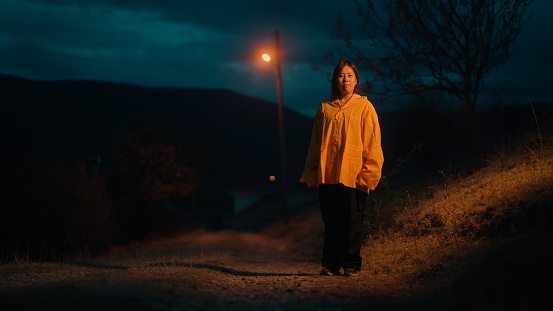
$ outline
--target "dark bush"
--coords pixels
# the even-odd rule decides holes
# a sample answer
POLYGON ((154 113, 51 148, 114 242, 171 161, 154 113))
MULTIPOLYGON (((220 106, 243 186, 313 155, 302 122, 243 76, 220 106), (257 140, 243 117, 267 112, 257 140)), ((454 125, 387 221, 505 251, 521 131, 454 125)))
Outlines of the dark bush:
POLYGON ((82 254, 93 255, 110 247, 113 231, 111 204, 105 188, 103 179, 92 170, 87 169, 85 162, 78 162, 73 165, 68 165, 58 158, 36 154, 5 166, 1 177, 0 200, 2 217, 0 219, 0 244, 4 260, 8 260, 15 255, 23 254, 35 260, 43 259, 48 260, 71 254, 82 254))

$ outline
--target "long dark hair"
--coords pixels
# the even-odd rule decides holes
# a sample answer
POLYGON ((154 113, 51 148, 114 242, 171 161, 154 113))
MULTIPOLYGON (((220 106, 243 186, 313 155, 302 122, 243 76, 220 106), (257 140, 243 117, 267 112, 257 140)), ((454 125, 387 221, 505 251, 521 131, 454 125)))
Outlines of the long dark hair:
POLYGON ((332 77, 331 82, 331 99, 335 99, 340 97, 340 91, 338 87, 338 78, 341 72, 344 67, 349 66, 353 70, 356 77, 357 83, 354 89, 354 93, 358 93, 359 91, 360 80, 358 71, 356 67, 351 61, 343 60, 342 60, 335 66, 332 77))

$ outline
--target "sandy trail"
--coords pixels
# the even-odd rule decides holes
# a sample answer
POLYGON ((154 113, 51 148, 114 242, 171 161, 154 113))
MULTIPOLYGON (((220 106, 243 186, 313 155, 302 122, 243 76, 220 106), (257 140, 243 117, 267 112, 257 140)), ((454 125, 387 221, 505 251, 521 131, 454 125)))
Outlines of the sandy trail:
POLYGON ((103 258, 76 260, 60 263, 40 263, 0 266, 0 300, 7 310, 175 310, 363 310, 369 307, 373 310, 386 306, 387 311, 396 300, 379 292, 366 274, 357 278, 339 277, 323 277, 318 275, 319 268, 318 255, 313 253, 319 246, 300 252, 292 246, 289 240, 263 234, 231 231, 210 232, 199 230, 178 236, 134 244, 114 249, 103 258))

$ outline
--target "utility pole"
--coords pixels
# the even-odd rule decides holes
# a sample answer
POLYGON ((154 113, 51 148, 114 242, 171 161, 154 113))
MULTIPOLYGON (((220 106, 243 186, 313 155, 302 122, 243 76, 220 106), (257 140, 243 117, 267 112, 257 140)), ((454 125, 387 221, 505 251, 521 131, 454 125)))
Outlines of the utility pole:
POLYGON ((283 100, 282 91, 281 70, 280 66, 281 62, 279 31, 275 31, 276 47, 276 74, 277 78, 278 114, 279 133, 280 145, 281 174, 282 184, 281 194, 281 198, 282 210, 281 211, 283 220, 285 224, 288 224, 289 219, 288 210, 288 198, 287 175, 286 158, 285 139, 285 135, 283 119, 283 100))

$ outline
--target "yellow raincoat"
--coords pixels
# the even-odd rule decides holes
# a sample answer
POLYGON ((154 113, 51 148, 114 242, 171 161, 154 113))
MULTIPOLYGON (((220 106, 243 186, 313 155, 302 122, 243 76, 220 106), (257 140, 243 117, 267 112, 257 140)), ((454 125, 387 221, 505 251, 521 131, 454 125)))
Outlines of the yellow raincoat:
POLYGON ((302 178, 308 187, 317 187, 321 184, 334 184, 341 183, 346 186, 368 192, 375 189, 381 177, 384 159, 381 144, 381 134, 377 115, 373 105, 365 96, 355 95, 341 108, 338 100, 330 100, 322 103, 316 113, 310 145, 302 178))

